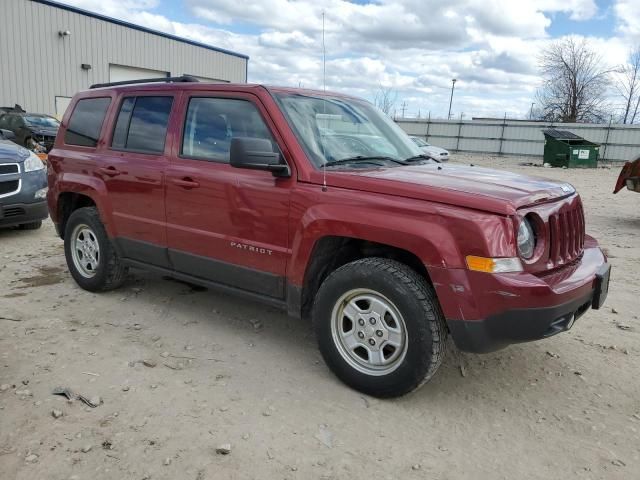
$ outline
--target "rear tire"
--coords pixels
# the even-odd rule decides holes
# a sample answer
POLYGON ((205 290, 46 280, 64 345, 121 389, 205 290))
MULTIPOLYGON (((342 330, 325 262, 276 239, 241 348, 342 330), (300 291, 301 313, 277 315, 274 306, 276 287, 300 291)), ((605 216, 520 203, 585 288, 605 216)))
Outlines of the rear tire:
POLYGON ((100 219, 98 211, 95 207, 86 207, 75 210, 70 216, 66 225, 64 238, 65 256, 70 273, 78 285, 83 289, 94 292, 111 290, 120 287, 125 279, 128 271, 119 258, 112 244, 100 219))
POLYGON ((432 378, 444 358, 446 335, 444 319, 434 291, 425 279, 405 264, 385 258, 365 258, 347 264, 332 272, 321 285, 313 306, 313 322, 320 350, 328 366, 344 383, 361 392, 378 397, 394 397, 406 394, 418 388, 432 378))
POLYGON ((22 230, 36 230, 42 227, 42 221, 34 221, 36 222, 31 222, 19 225, 19 229, 22 230))

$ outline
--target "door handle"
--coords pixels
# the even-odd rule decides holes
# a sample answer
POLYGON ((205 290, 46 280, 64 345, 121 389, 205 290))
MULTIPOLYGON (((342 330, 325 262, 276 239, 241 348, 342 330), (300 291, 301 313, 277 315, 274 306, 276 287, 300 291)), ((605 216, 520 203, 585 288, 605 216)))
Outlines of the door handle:
POLYGON ((185 177, 181 179, 174 179, 173 178, 172 183, 183 188, 188 189, 197 188, 200 186, 199 182, 195 181, 189 177, 185 177))
POLYGON ((119 171, 119 170, 112 166, 108 167, 102 167, 98 168, 98 171, 103 174, 110 177, 114 177, 124 172, 119 171))

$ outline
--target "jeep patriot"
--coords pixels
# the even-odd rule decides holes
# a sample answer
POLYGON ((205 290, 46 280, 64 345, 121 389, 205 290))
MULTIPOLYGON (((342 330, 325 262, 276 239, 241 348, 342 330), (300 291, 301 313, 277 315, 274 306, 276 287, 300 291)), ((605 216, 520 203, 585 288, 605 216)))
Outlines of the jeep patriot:
POLYGON ((250 85, 199 83, 189 76, 138 82, 96 85, 72 98, 49 158, 47 198, 50 214, 64 243, 67 265, 75 281, 87 291, 104 291, 121 286, 130 267, 141 268, 281 307, 294 317, 311 318, 321 353, 331 370, 349 386, 376 397, 404 395, 430 380, 442 361, 448 334, 462 351, 490 352, 513 343, 546 338, 569 329, 586 310, 599 308, 607 296, 610 267, 596 240, 586 234, 582 199, 570 184, 477 167, 440 163, 425 155, 395 123, 365 100, 334 93, 250 85))

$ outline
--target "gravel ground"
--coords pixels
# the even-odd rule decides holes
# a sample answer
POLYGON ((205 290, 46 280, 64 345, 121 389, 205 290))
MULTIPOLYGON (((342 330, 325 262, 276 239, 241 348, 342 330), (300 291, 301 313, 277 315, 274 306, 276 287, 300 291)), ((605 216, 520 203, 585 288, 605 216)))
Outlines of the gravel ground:
POLYGON ((637 296, 640 283, 640 195, 626 191, 611 195, 619 168, 576 171, 519 166, 522 159, 456 155, 455 160, 571 181, 581 193, 585 204, 588 229, 608 251, 614 269, 607 307, 583 316, 570 332, 539 342, 514 346, 489 355, 458 354, 451 345, 442 368, 427 386, 407 397, 386 402, 366 397, 341 385, 322 363, 309 325, 260 305, 136 271, 121 290, 98 295, 78 289, 66 271, 62 245, 49 221, 40 231, 0 230, 0 415, 0 478, 5 479, 353 479, 568 479, 640 479, 640 327, 637 296), (101 403, 96 408, 52 394, 54 387, 65 387, 101 403))

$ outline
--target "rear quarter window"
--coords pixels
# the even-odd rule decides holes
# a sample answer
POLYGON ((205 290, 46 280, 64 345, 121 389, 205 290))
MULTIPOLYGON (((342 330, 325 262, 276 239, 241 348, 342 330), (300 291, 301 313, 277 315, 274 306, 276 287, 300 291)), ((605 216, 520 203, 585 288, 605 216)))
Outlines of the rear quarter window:
POLYGON ((71 116, 65 133, 64 142, 69 145, 75 145, 89 147, 96 147, 102 127, 111 99, 107 98, 96 98, 82 99, 77 102, 71 116))

